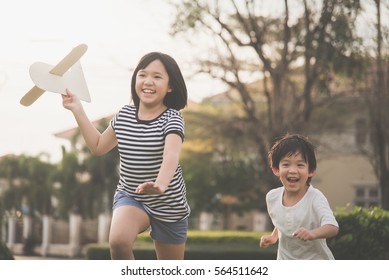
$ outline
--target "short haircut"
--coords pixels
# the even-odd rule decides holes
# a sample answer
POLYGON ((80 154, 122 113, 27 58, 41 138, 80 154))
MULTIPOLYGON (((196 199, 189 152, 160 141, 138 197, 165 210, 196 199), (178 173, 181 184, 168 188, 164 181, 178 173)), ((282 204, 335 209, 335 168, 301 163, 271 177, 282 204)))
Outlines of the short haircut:
POLYGON ((309 172, 314 172, 317 167, 315 152, 315 148, 308 138, 298 134, 287 134, 281 138, 274 143, 268 154, 269 163, 271 167, 279 169, 280 162, 283 158, 287 156, 288 157, 300 153, 304 161, 308 163, 309 172))
POLYGON ((179 67, 175 60, 170 56, 166 54, 159 52, 152 52, 143 56, 137 66, 132 76, 131 83, 131 93, 133 102, 136 107, 140 107, 139 106, 140 99, 136 92, 135 86, 136 82, 136 77, 139 70, 144 69, 153 61, 158 60, 163 64, 167 73, 169 77, 169 85, 172 91, 167 94, 164 99, 164 103, 168 108, 172 108, 178 110, 183 109, 187 104, 187 90, 185 82, 183 76, 179 67))

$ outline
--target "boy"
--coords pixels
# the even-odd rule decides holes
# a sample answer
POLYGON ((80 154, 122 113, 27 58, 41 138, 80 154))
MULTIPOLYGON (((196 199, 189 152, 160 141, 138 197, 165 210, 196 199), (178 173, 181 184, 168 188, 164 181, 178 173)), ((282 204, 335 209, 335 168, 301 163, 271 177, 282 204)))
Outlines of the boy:
POLYGON ((266 196, 266 201, 269 215, 275 227, 271 235, 265 235, 261 237, 260 244, 260 248, 266 248, 270 245, 276 243, 279 239, 277 258, 281 260, 288 259, 334 259, 333 255, 326 243, 326 239, 337 235, 338 231, 338 224, 331 210, 327 200, 323 194, 312 186, 310 182, 316 171, 316 160, 314 146, 304 137, 300 135, 295 134, 291 135, 286 135, 275 143, 269 152, 269 160, 270 166, 273 172, 280 180, 283 186, 275 189, 270 190, 266 196))

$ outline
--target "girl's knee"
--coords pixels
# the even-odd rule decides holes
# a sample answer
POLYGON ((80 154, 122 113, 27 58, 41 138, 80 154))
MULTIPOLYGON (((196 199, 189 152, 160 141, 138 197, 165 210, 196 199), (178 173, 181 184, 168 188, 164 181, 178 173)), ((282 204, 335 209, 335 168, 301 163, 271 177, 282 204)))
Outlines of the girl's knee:
POLYGON ((111 237, 109 239, 109 245, 111 250, 119 250, 125 248, 131 250, 133 250, 132 249, 134 242, 129 238, 111 237))
POLYGON ((135 243, 127 239, 114 238, 110 238, 109 243, 111 258, 114 259, 134 259, 133 253, 132 251, 133 247, 133 243, 135 243))

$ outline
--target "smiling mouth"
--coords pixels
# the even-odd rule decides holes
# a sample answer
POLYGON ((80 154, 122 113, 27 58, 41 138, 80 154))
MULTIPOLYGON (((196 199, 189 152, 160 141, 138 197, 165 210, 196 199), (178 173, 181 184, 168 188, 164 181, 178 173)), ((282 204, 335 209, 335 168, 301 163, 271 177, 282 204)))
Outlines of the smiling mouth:
POLYGON ((299 178, 287 178, 287 181, 291 183, 297 183, 299 180, 299 178))
POLYGON ((142 92, 148 94, 154 94, 156 91, 155 90, 147 89, 142 89, 142 92))

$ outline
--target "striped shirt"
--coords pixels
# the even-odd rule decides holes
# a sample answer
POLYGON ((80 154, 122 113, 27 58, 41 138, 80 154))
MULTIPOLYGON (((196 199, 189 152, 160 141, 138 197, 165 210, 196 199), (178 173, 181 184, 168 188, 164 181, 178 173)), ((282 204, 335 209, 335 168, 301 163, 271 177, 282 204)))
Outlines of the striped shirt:
POLYGON ((135 189, 142 183, 148 181, 155 181, 157 177, 162 163, 165 138, 168 134, 172 133, 177 134, 184 140, 184 121, 179 111, 172 109, 168 109, 155 119, 148 121, 139 120, 136 107, 132 105, 125 105, 114 117, 109 123, 115 132, 118 143, 118 149, 120 156, 120 176, 117 189, 128 193, 135 199, 143 204, 147 212, 155 218, 162 221, 169 222, 177 222, 187 217, 191 211, 186 198, 186 187, 183 178, 181 166, 179 165, 166 191, 162 194, 158 194, 148 195, 135 193, 135 189))

